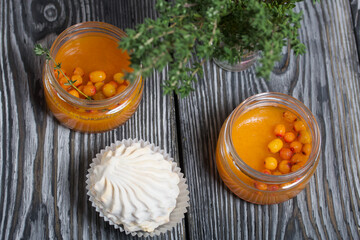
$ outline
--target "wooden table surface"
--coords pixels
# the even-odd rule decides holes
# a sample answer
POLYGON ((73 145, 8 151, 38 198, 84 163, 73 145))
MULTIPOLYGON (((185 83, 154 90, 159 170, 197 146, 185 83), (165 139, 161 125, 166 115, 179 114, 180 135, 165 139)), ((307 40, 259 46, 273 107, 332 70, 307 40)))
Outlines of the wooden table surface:
POLYGON ((95 154, 114 141, 126 138, 138 138, 152 142, 169 152, 179 164, 187 179, 190 192, 190 207, 183 223, 158 239, 360 239, 360 101, 359 56, 356 42, 360 43, 360 30, 359 2, 355 0, 322 0, 314 5, 311 0, 298 4, 298 10, 305 12, 300 37, 307 47, 307 54, 297 58, 292 54, 284 53, 284 58, 276 67, 269 82, 255 77, 254 68, 238 73, 225 72, 210 61, 204 64, 204 76, 200 77, 195 92, 181 100, 176 95, 163 96, 160 84, 167 75, 167 71, 156 72, 146 80, 143 99, 137 111, 127 123, 114 130, 101 134, 83 134, 72 131, 60 125, 51 115, 45 104, 41 77, 44 60, 34 56, 32 48, 36 42, 50 47, 57 35, 66 28, 76 23, 95 20, 110 23, 123 29, 132 28, 147 17, 155 18, 154 0, 0 0, 0 229, 0 239, 128 239, 133 238, 117 231, 101 219, 87 200, 85 178, 90 163, 95 154), (249 96, 266 91, 275 91, 289 94, 302 101, 312 110, 320 126, 323 144, 321 158, 317 171, 304 191, 294 198, 281 204, 266 206, 250 204, 238 198, 227 189, 218 175, 215 163, 215 148, 221 125, 234 108, 249 96))

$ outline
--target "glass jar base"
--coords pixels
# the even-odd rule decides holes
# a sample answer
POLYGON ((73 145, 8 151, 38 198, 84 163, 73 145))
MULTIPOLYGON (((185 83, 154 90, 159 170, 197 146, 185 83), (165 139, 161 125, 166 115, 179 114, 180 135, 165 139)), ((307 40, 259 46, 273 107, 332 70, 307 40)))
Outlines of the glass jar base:
POLYGON ((257 60, 259 55, 256 51, 256 53, 250 53, 244 56, 241 62, 239 62, 235 64, 230 64, 230 63, 226 61, 222 61, 218 59, 214 58, 213 61, 221 68, 228 71, 235 72, 240 72, 245 70, 251 67, 257 60))

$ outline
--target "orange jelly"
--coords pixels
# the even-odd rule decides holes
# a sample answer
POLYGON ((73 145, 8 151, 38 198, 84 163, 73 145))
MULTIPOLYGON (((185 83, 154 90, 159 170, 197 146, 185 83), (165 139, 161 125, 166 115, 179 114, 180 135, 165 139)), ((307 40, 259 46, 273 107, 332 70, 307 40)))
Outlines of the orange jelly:
POLYGON ((118 43, 116 40, 103 36, 90 35, 78 38, 65 43, 58 51, 55 58, 56 62, 60 62, 62 69, 64 69, 66 73, 71 73, 76 66, 80 66, 85 72, 84 79, 85 77, 85 84, 89 79, 89 73, 95 70, 101 70, 105 72, 107 77, 106 82, 112 81, 112 76, 118 72, 131 72, 130 63, 130 59, 128 53, 118 48, 118 43))
POLYGON ((235 150, 245 163, 256 170, 260 171, 264 170, 264 159, 267 157, 274 157, 279 161, 281 160, 278 154, 271 153, 268 149, 267 145, 275 138, 274 129, 277 124, 284 124, 287 130, 291 130, 293 125, 283 119, 283 113, 287 110, 276 107, 260 107, 247 112, 242 115, 236 120, 232 130, 232 140, 235 150))
POLYGON ((99 98, 98 94, 92 96, 93 100, 86 99, 74 89, 63 84, 60 78, 57 77, 58 73, 53 69, 54 65, 49 62, 45 67, 43 81, 44 81, 45 97, 49 108, 57 119, 66 126, 72 129, 85 132, 101 132, 110 130, 122 124, 128 120, 136 110, 141 100, 143 88, 143 82, 140 76, 132 83, 126 80, 119 84, 115 83, 115 79, 114 75, 120 73, 123 75, 133 70, 130 67, 130 59, 128 53, 118 48, 118 43, 125 34, 123 31, 109 24, 98 22, 86 22, 75 25, 65 30, 55 41, 50 51, 56 62, 61 63, 61 67, 69 78, 72 78, 71 74, 80 71, 83 75, 81 80, 81 84, 77 87, 88 94, 95 94, 95 87, 100 96, 99 98), (100 70, 106 74, 105 79, 98 83, 90 82, 90 74, 100 70), (115 86, 109 96, 102 94, 101 89, 106 87, 107 83, 114 83, 115 86), (89 83, 93 88, 90 90, 85 88, 89 83))
POLYGON ((319 149, 320 143, 318 126, 310 111, 298 101, 286 95, 274 93, 264 93, 250 98, 240 105, 229 117, 225 122, 221 130, 217 147, 216 158, 219 174, 227 186, 239 197, 247 201, 260 204, 274 204, 290 199, 299 193, 306 185, 316 168, 319 158, 319 149), (309 119, 302 118, 299 113, 290 108, 302 107, 309 119), (278 103, 268 102, 267 98, 272 98, 279 97, 278 103), (258 99, 262 99, 263 103, 258 99))

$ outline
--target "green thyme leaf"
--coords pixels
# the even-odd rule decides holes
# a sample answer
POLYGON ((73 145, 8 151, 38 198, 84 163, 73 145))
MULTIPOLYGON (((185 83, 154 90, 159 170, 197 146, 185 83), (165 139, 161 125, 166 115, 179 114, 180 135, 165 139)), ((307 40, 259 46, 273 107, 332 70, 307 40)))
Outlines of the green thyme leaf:
POLYGON ((257 69, 257 76, 268 79, 275 64, 281 57, 282 49, 289 44, 296 55, 305 53, 305 46, 298 40, 298 30, 301 26, 302 12, 293 11, 297 3, 302 0, 178 0, 172 1, 158 0, 156 5, 160 16, 156 19, 147 19, 141 24, 137 25, 135 29, 126 30, 128 36, 119 43, 119 47, 129 52, 131 59, 131 67, 135 70, 125 76, 132 81, 138 75, 145 77, 152 75, 154 69, 161 70, 169 65, 168 78, 162 84, 164 94, 176 93, 182 96, 186 96, 193 90, 197 77, 202 77, 202 65, 189 63, 194 56, 202 63, 206 60, 214 58, 233 64, 239 62, 248 52, 260 52, 261 57, 257 69))

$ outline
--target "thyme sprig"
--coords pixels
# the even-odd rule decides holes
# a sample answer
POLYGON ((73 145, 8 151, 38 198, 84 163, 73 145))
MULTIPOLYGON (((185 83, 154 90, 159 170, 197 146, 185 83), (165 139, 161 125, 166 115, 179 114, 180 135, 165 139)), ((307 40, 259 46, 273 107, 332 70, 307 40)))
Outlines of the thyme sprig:
POLYGON ((294 10, 296 3, 303 0, 177 0, 173 1, 157 0, 156 6, 160 16, 156 19, 147 19, 141 24, 137 25, 135 29, 126 29, 127 36, 120 42, 119 47, 129 52, 131 59, 131 67, 135 70, 125 78, 135 79, 138 74, 147 77, 151 75, 154 69, 161 70, 169 66, 168 78, 162 84, 164 93, 168 94, 174 91, 182 97, 187 95, 192 91, 196 80, 196 76, 202 76, 204 60, 215 58, 221 61, 226 61, 232 64, 241 61, 242 57, 249 52, 260 52, 261 57, 257 69, 257 76, 268 79, 276 61, 281 59, 282 48, 289 43, 296 55, 303 54, 306 46, 298 40, 298 31, 303 14, 294 10), (199 61, 190 61, 195 56, 199 61))
POLYGON ((65 73, 63 71, 61 67, 61 62, 57 63, 53 57, 51 55, 49 49, 45 48, 40 44, 35 44, 34 49, 34 51, 37 56, 41 56, 45 55, 47 61, 49 61, 53 62, 54 66, 54 69, 57 71, 58 75, 59 76, 60 76, 60 72, 66 79, 67 81, 68 82, 63 84, 72 87, 81 94, 87 99, 89 100, 93 100, 93 99, 85 94, 74 85, 74 82, 75 84, 76 80, 73 81, 69 79, 65 73))

